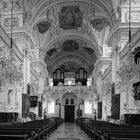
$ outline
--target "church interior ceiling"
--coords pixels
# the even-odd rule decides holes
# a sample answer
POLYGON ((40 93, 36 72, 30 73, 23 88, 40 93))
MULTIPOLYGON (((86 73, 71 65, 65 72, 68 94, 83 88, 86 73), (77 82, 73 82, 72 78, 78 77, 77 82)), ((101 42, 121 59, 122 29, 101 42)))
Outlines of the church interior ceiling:
MULTIPOLYGON (((106 42, 108 38, 112 28, 115 24, 116 20, 115 12, 116 12, 114 8, 117 8, 117 2, 110 0, 78 0, 80 1, 74 0, 73 1, 65 0, 14 0, 13 7, 13 13, 18 15, 22 15, 22 19, 17 16, 14 16, 13 25, 15 27, 20 27, 22 21, 24 26, 32 37, 36 46, 40 49, 40 58, 45 60, 47 70, 51 74, 55 69, 60 68, 65 72, 76 72, 82 66, 90 75, 94 69, 94 66, 97 60, 101 57, 103 53, 103 49, 102 47, 106 42)), ((11 2, 8 0, 4 1, 2 6, 3 12, 2 10, 3 15, 8 15, 10 12, 11 2)), ((4 16, 4 24, 6 28, 10 23, 8 17, 4 16)))
POLYGON ((78 71, 78 69, 83 67, 89 73, 91 73, 93 71, 95 62, 96 62, 97 58, 95 51, 87 45, 82 45, 87 43, 80 40, 65 40, 67 41, 62 41, 61 46, 62 47, 57 48, 53 48, 47 51, 45 58, 45 61, 47 65, 49 73, 52 73, 55 69, 60 68, 65 72, 74 72, 78 71))
MULTIPOLYGON (((98 59, 102 54, 102 46, 106 41, 109 34, 111 28, 114 24, 114 18, 111 12, 113 9, 112 4, 107 0, 106 3, 99 1, 98 2, 94 0, 86 1, 80 0, 82 1, 71 1, 73 2, 65 1, 49 1, 45 2, 45 0, 43 5, 37 1, 35 6, 39 8, 38 11, 32 10, 34 16, 30 19, 33 26, 32 34, 33 34, 35 39, 40 47, 43 51, 43 58, 47 66, 46 67, 49 73, 52 74, 57 68, 61 68, 65 72, 76 72, 78 69, 83 67, 90 75, 94 69, 94 65, 98 59), (51 6, 47 6, 47 4, 50 5, 51 6)), ((28 4, 31 3, 27 0, 28 4)))

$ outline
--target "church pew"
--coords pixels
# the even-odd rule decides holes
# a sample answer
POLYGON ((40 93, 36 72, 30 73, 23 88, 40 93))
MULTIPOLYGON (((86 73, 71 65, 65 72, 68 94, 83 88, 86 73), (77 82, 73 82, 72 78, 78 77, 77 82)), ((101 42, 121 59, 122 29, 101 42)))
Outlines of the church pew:
POLYGON ((114 140, 140 140, 139 138, 114 138, 116 139, 111 139, 114 140))
POLYGON ((105 140, 114 140, 122 138, 130 138, 128 139, 132 138, 135 138, 140 139, 140 134, 136 133, 129 133, 125 132, 127 133, 121 132, 123 133, 116 133, 115 131, 113 132, 106 133, 104 134, 105 140))
POLYGON ((113 124, 106 122, 101 121, 97 121, 85 119, 80 119, 76 121, 79 126, 80 126, 82 130, 86 132, 88 136, 95 139, 99 139, 104 140, 104 139, 108 140, 112 140, 112 138, 114 138, 113 140, 115 140, 115 136, 118 140, 122 138, 127 138, 125 139, 129 138, 129 134, 133 135, 131 136, 131 140, 133 138, 137 138, 135 139, 139 138, 140 140, 140 130, 139 130, 132 128, 124 126, 120 126, 120 125, 113 124), (128 133, 128 137, 127 135, 128 133))
POLYGON ((10 135, 0 134, 0 139, 3 140, 33 140, 33 139, 29 137, 29 136, 25 134, 21 135, 10 135))
MULTIPOLYGON (((37 137, 36 133, 33 131, 24 130, 20 130, 16 129, 18 130, 5 130, 7 131, 3 130, 0 130, 0 136, 5 135, 12 135, 16 136, 17 134, 18 138, 20 134, 22 136, 26 135, 26 137, 32 139, 36 139, 37 137)), ((20 136, 20 138, 21 138, 21 137, 20 136)))
MULTIPOLYGON (((30 122, 24 123, 19 124, 9 125, 5 127, 4 125, 2 126, 0 126, 0 134, 2 135, 1 132, 2 134, 2 130, 9 132, 8 136, 9 135, 13 134, 14 136, 14 132, 18 134, 22 135, 22 134, 21 131, 22 131, 26 134, 25 132, 35 132, 35 136, 31 138, 34 139, 42 139, 48 135, 55 129, 58 128, 56 127, 62 123, 62 120, 57 118, 49 118, 51 119, 43 120, 38 120, 30 122), (37 134, 37 138, 36 136, 37 134)), ((3 131, 3 135, 5 134, 3 131)), ((4 137, 5 137, 7 136, 2 136, 4 137)), ((21 139, 22 139, 22 137, 21 135, 21 139)))

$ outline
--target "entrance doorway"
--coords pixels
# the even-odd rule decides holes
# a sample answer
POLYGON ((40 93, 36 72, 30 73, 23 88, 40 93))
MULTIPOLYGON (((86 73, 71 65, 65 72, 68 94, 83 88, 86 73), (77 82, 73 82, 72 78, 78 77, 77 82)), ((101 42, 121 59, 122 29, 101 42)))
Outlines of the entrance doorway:
POLYGON ((65 105, 65 122, 74 122, 75 108, 75 106, 73 105, 65 105))

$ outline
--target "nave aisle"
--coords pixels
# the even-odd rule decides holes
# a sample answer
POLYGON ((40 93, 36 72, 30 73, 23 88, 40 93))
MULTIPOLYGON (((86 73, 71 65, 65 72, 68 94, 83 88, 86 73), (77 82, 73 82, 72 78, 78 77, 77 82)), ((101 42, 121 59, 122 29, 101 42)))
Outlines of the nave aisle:
POLYGON ((48 139, 49 140, 90 140, 90 138, 88 138, 88 136, 81 130, 79 126, 78 126, 74 123, 64 123, 58 127, 59 128, 55 130, 48 139))

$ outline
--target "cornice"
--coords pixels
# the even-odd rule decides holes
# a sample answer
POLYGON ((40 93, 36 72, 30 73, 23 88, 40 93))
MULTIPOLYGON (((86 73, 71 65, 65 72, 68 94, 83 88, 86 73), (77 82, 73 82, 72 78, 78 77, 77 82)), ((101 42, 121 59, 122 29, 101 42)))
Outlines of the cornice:
POLYGON ((35 45, 35 44, 32 38, 28 33, 28 31, 27 33, 24 29, 24 31, 16 32, 13 33, 13 36, 20 36, 24 37, 24 38, 23 42, 26 43, 27 43, 28 40, 31 45, 33 49, 35 45))
MULTIPOLYGON (((115 28, 114 28, 110 34, 109 38, 108 36, 107 44, 109 47, 113 47, 111 45, 114 39, 118 41, 119 40, 119 36, 122 32, 125 33, 123 32, 128 33, 128 28, 129 30, 128 26, 128 22, 127 24, 120 23, 122 24, 120 24, 115 28)), ((138 28, 139 27, 135 25, 137 24, 133 24, 133 26, 131 25, 132 34, 133 32, 137 32, 136 31, 138 28)), ((116 45, 118 45, 117 43, 116 45)))

